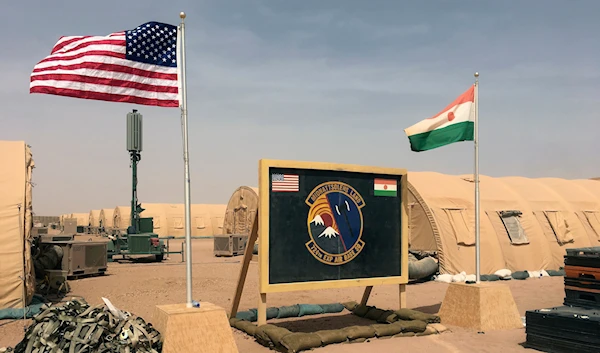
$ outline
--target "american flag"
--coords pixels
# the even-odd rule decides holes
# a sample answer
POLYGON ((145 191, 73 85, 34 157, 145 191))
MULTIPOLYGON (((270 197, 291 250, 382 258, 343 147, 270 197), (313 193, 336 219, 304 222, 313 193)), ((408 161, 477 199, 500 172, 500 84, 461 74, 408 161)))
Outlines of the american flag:
POLYGON ((167 107, 179 107, 178 71, 177 62, 177 26, 157 22, 147 22, 134 29, 112 33, 106 36, 62 36, 54 46, 50 54, 34 66, 30 81, 30 93, 40 93, 88 99, 167 107))
POLYGON ((299 175, 281 174, 272 174, 272 191, 285 192, 299 192, 299 175))

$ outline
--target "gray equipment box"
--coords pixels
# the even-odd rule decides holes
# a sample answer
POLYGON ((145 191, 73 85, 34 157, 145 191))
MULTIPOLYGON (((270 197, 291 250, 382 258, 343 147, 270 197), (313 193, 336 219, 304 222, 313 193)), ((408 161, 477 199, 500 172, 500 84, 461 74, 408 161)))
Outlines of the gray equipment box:
POLYGON ((41 244, 60 246, 63 251, 63 255, 61 265, 61 269, 66 275, 68 279, 74 279, 85 276, 91 275, 104 274, 107 269, 107 241, 99 241, 77 240, 72 236, 62 234, 59 236, 46 236, 41 238, 41 244))
POLYGON ((244 254, 246 247, 248 239, 248 235, 228 234, 220 234, 218 235, 214 235, 214 256, 235 256, 244 254))

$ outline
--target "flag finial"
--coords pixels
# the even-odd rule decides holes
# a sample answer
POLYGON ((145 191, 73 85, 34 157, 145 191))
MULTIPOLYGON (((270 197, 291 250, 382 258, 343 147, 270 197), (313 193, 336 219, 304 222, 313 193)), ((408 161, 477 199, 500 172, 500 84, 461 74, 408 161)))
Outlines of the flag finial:
POLYGON ((181 11, 183 12, 180 12, 180 17, 182 20, 186 18, 186 16, 185 12, 181 11))
POLYGON ((477 77, 475 78, 479 77, 479 73, 477 72, 475 72, 474 75, 474 77, 477 77))

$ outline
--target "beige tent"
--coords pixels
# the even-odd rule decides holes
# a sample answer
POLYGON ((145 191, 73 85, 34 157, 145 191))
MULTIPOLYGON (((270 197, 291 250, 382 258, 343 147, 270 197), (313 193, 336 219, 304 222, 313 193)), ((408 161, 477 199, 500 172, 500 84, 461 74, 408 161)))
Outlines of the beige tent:
POLYGON ((35 279, 31 255, 31 230, 33 222, 32 215, 32 187, 31 183, 34 164, 31 151, 28 145, 22 141, 0 141, 0 245, 0 297, 0 309, 7 308, 22 308, 30 303, 35 290, 35 279), (26 278, 24 282, 20 277, 26 278))
POLYGON ((102 209, 101 208, 99 219, 99 227, 103 228, 106 230, 112 229, 113 227, 113 219, 114 209, 106 208, 102 209))
POLYGON ((91 210, 89 214, 89 226, 92 227, 99 227, 100 215, 101 210, 91 210))
MULTIPOLYGON (((160 236, 170 236, 181 237, 185 235, 184 224, 185 226, 185 213, 184 204, 164 204, 142 203, 144 210, 140 216, 144 218, 153 217, 154 232, 160 236)), ((191 236, 212 236, 221 232, 226 205, 216 204, 191 204, 191 236)))
POLYGON ((258 189, 255 187, 241 186, 236 189, 230 198, 225 211, 225 217, 223 225, 223 234, 234 234, 249 235, 255 215, 257 214, 259 200, 258 189))
POLYGON ((113 218, 113 227, 121 230, 125 230, 129 227, 131 218, 131 206, 118 206, 114 209, 113 218))
POLYGON ((73 213, 67 218, 72 218, 77 219, 77 226, 88 226, 89 224, 89 213, 73 213))
MULTIPOLYGON (((506 267, 512 271, 554 269, 564 266, 565 249, 590 246, 600 246, 600 183, 590 180, 567 180, 550 178, 532 179, 517 177, 494 178, 480 175, 480 202, 481 274, 489 274, 506 267)), ((471 176, 454 176, 428 172, 409 172, 409 239, 411 250, 438 251, 440 272, 454 274, 464 271, 470 274, 475 272, 474 197, 474 186, 471 176)))

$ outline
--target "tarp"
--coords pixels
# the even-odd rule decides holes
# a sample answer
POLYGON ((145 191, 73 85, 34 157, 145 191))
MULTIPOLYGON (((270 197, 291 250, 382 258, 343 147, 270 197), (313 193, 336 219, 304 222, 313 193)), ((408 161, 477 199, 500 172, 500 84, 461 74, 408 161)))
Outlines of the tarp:
POLYGON ((32 172, 34 164, 30 147, 23 141, 0 141, 0 245, 0 297, 0 309, 9 308, 23 308, 29 304, 35 290, 35 280, 30 248, 32 221, 32 172), (19 278, 24 277, 25 281, 19 278))
MULTIPOLYGON (((552 178, 539 178, 507 177, 495 178, 480 175, 480 207, 481 274, 491 274, 500 269, 506 268, 513 271, 557 270, 564 265, 564 256, 567 248, 600 246, 600 183, 593 180, 571 180, 552 178)), ((411 250, 438 251, 440 273, 456 274, 464 271, 468 274, 475 274, 475 242, 474 185, 472 175, 456 176, 430 172, 409 172, 408 214, 409 218, 409 241, 411 250)))
POLYGON ((223 225, 223 234, 230 234, 249 235, 252 227, 252 223, 257 213, 259 200, 258 191, 258 187, 240 186, 235 190, 230 198, 225 211, 225 217, 223 225))

